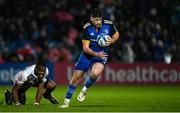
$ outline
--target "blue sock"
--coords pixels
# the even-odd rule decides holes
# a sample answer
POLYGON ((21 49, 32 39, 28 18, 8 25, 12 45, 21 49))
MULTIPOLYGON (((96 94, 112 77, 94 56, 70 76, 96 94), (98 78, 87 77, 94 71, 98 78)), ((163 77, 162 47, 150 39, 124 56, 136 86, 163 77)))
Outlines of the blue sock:
POLYGON ((68 87, 68 92, 67 90, 66 97, 67 99, 71 99, 74 92, 76 88, 76 86, 70 84, 68 87))
POLYGON ((92 86, 97 79, 95 79, 90 76, 88 80, 86 81, 85 86, 88 88, 92 86))

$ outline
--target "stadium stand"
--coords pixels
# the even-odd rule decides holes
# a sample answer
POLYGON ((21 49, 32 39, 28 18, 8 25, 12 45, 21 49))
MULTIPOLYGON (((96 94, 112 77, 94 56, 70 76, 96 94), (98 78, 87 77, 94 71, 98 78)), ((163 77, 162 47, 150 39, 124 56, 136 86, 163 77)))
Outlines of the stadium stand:
POLYGON ((169 56, 172 60, 174 62, 180 61, 180 52, 176 52, 180 50, 180 34, 179 29, 180 21, 180 5, 178 0, 106 0, 0 0, 0 63, 9 62, 21 62, 32 61, 41 55, 45 60, 53 62, 62 61, 76 61, 81 51, 81 36, 82 26, 88 19, 91 8, 96 7, 100 7, 103 9, 104 17, 113 21, 117 24, 117 27, 121 34, 119 41, 111 47, 110 51, 112 54, 109 61, 120 61, 132 63, 135 62, 164 62, 164 58, 169 56))

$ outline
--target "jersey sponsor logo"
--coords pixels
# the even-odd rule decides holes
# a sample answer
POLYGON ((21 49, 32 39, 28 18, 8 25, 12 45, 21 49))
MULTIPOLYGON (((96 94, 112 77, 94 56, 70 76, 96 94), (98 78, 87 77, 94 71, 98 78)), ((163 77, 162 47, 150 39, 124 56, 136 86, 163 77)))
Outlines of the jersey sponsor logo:
POLYGON ((90 34, 90 36, 94 36, 95 35, 92 31, 90 34))
POLYGON ((96 42, 97 42, 97 39, 90 39, 91 41, 96 42))

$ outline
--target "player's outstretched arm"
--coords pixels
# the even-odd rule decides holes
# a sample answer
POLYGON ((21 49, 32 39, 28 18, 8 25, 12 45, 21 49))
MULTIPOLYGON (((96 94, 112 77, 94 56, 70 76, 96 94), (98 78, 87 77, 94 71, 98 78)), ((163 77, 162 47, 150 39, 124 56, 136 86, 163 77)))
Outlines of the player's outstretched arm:
POLYGON ((43 82, 42 82, 38 85, 37 90, 35 102, 34 104, 37 105, 39 105, 41 99, 44 91, 44 87, 45 83, 43 82))
POLYGON ((16 83, 15 83, 12 88, 12 93, 14 101, 17 106, 21 104, 20 103, 18 97, 18 90, 20 89, 21 85, 20 85, 16 83))

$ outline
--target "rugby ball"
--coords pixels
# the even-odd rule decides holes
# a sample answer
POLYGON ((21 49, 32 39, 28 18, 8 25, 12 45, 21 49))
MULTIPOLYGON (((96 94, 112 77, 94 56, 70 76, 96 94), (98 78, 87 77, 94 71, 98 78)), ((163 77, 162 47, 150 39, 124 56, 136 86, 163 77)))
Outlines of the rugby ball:
POLYGON ((106 41, 109 39, 107 38, 111 36, 108 35, 103 34, 99 35, 98 34, 97 41, 99 46, 102 47, 106 47, 107 46, 106 41))

